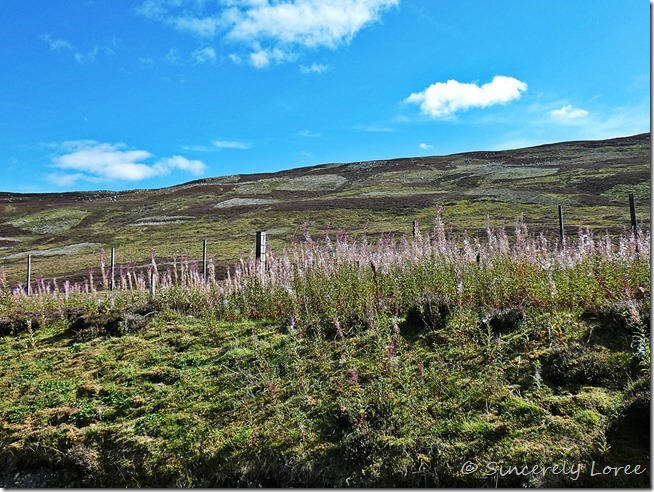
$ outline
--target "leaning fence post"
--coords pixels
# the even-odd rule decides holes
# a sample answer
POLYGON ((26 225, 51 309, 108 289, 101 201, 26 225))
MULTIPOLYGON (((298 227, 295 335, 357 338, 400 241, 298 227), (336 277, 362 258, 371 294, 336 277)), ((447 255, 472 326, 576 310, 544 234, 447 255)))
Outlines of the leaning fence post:
POLYGON ((203 241, 203 258, 202 262, 203 266, 202 273, 203 271, 203 283, 206 284, 207 282, 207 241, 205 238, 203 241))
POLYGON ((27 263, 27 267, 26 288, 26 295, 29 296, 31 295, 31 279, 32 259, 31 255, 28 255, 27 263))
POLYGON ((416 220, 413 220, 413 236, 414 238, 418 237, 419 233, 419 222, 416 218, 416 220))
POLYGON ((111 249, 111 271, 110 286, 110 290, 113 291, 115 290, 115 249, 113 246, 111 249))
POLYGON ((256 234, 256 258, 257 262, 261 265, 261 270, 264 271, 266 267, 266 232, 258 231, 256 234))
POLYGON ((559 229, 561 244, 563 247, 565 240, 565 236, 563 220, 562 207, 561 205, 558 206, 559 228, 559 229))

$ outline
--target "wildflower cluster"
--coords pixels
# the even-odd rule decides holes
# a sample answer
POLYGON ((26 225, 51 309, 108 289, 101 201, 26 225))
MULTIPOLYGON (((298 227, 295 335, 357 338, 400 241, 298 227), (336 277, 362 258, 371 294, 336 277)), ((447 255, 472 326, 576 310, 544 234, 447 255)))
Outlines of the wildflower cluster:
POLYGON ((616 241, 606 235, 596 239, 590 230, 580 229, 578 237, 563 244, 549 240, 544 234, 530 235, 522 221, 518 220, 511 241, 504 228, 487 228, 486 238, 470 237, 455 238, 447 232, 438 216, 433 231, 412 238, 385 236, 372 245, 365 236, 353 241, 340 232, 319 242, 309 236, 278 253, 269 253, 265 270, 254 259, 240 262, 217 290, 224 303, 249 317, 272 318, 287 317, 295 325, 318 332, 340 335, 345 331, 363 328, 375 329, 381 321, 387 323, 405 315, 413 309, 447 310, 459 305, 474 309, 511 307, 551 309, 556 307, 599 311, 609 305, 638 305, 634 312, 642 309, 649 296, 649 233, 625 234, 616 241))

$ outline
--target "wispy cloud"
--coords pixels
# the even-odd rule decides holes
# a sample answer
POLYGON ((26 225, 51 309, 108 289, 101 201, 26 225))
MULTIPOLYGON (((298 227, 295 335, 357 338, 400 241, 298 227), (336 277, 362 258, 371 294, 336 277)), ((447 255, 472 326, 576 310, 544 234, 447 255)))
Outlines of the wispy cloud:
POLYGON ((68 172, 63 174, 59 172, 48 175, 50 181, 61 186, 68 186, 80 181, 102 182, 107 181, 138 181, 167 175, 176 170, 187 172, 196 175, 202 175, 207 168, 203 162, 196 160, 190 160, 182 156, 177 155, 156 160, 152 164, 146 161, 152 160, 153 154, 145 150, 130 150, 122 143, 103 143, 92 140, 65 141, 57 148, 57 155, 53 158, 52 167, 68 172))
POLYGON ((650 132, 650 117, 649 102, 648 99, 640 104, 629 106, 621 106, 613 108, 600 114, 593 114, 584 119, 584 124, 578 127, 580 131, 583 131, 584 138, 601 139, 612 138, 618 136, 625 136, 643 133, 650 132))
POLYGON ((186 151, 193 152, 211 152, 216 150, 216 148, 203 145, 183 145, 181 148, 186 151))
POLYGON ((473 83, 464 83, 454 80, 434 83, 426 89, 420 92, 411 94, 404 102, 419 105, 421 111, 424 115, 434 118, 448 118, 460 111, 465 111, 472 108, 484 108, 495 105, 504 104, 520 98, 522 93, 527 90, 527 84, 512 77, 498 75, 494 77, 492 81, 481 86, 473 83))
POLYGON ((395 130, 392 128, 387 126, 369 125, 360 125, 362 126, 357 126, 353 129, 360 131, 372 133, 393 133, 395 130))
POLYGON ((312 132, 309 130, 304 130, 300 132, 299 131, 299 135, 303 137, 310 138, 317 138, 322 137, 322 133, 318 132, 312 132))
POLYGON ((589 114, 587 110, 576 108, 569 104, 567 104, 559 109, 553 110, 546 113, 551 116, 555 121, 566 124, 577 124, 583 121, 589 114))
POLYGON ((225 149, 246 150, 252 148, 253 144, 247 142, 234 140, 213 140, 210 145, 186 145, 181 147, 183 150, 191 152, 200 152, 205 153, 212 152, 216 152, 221 149, 225 149))
MULTIPOLYGON (((554 117, 540 105, 536 105, 521 119, 522 123, 519 129, 513 130, 496 139, 492 144, 487 146, 489 150, 501 150, 539 145, 547 143, 575 140, 598 140, 649 132, 650 128, 649 98, 636 104, 607 108, 598 107, 568 124, 561 124, 561 121, 554 121, 554 117)), ((561 113, 567 114, 576 111, 573 107, 561 113)), ((564 104, 561 109, 565 108, 568 104, 564 104)), ((558 105, 563 103, 553 103, 558 105)))
MULTIPOLYGON (((139 14, 184 32, 189 32, 203 39, 213 39, 218 37, 239 47, 241 51, 230 56, 233 60, 245 60, 257 68, 296 60, 304 49, 328 48, 334 49, 351 41, 361 29, 379 21, 385 12, 398 5, 400 0, 289 0, 284 2, 264 0, 223 0, 221 7, 219 2, 209 2, 194 0, 146 0, 135 10, 139 14)), ((309 69, 311 74, 323 66, 313 64, 309 69)))
POLYGON ((205 47, 196 50, 192 52, 192 56, 196 63, 208 63, 215 64, 217 57, 215 49, 211 47, 205 47))
POLYGON ((139 62, 143 68, 144 67, 149 68, 154 66, 155 65, 155 61, 151 58, 147 57, 141 57, 140 59, 139 57, 139 62))
POLYGON ((321 74, 327 72, 331 68, 329 65, 314 63, 308 66, 300 65, 300 70, 302 74, 321 74))
POLYGON ((62 187, 66 187, 71 186, 80 181, 95 182, 102 181, 91 176, 80 173, 70 174, 52 173, 47 176, 48 181, 58 186, 62 187))
POLYGON ((265 68, 272 64, 279 64, 285 62, 291 62, 296 60, 298 56, 297 53, 285 51, 276 47, 269 49, 259 49, 249 54, 248 58, 251 65, 257 68, 265 68))
POLYGON ((50 33, 40 34, 39 38, 48 44, 51 51, 64 52, 69 52, 78 63, 82 64, 95 61, 99 54, 115 55, 115 51, 111 48, 104 46, 94 45, 92 49, 86 51, 78 49, 74 44, 67 40, 54 38, 50 33))
POLYGON ((69 41, 62 39, 54 39, 51 34, 47 33, 40 35, 40 39, 46 42, 49 46, 51 51, 60 51, 64 50, 75 51, 74 46, 69 41))
POLYGON ((180 57, 179 52, 176 48, 170 48, 166 54, 163 58, 165 61, 172 65, 176 64, 180 61, 180 57))
POLYGON ((252 144, 245 142, 239 141, 219 140, 215 140, 212 142, 215 147, 227 149, 233 149, 246 150, 251 148, 252 144))
POLYGON ((171 24, 179 30, 183 31, 187 31, 198 36, 206 38, 210 38, 214 37, 221 22, 219 18, 215 17, 209 17, 199 18, 188 15, 183 17, 172 17, 169 22, 171 24))

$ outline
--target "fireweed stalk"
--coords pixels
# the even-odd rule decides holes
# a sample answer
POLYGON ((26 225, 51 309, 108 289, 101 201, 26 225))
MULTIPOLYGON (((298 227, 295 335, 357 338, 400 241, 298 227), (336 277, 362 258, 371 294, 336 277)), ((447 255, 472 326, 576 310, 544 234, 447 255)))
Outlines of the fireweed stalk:
MULTIPOLYGON (((433 230, 410 238, 385 235, 372 244, 365 235, 353 240, 340 232, 315 241, 306 231, 302 239, 279 251, 269 250, 266 270, 262 270, 252 256, 227 269, 225 280, 217 280, 213 260, 209 260, 206 284, 197 261, 182 257, 173 259, 172 269, 158 267, 153 249, 149 264, 137 268, 136 264, 118 265, 117 291, 148 291, 153 277, 162 302, 199 306, 224 319, 264 318, 285 319, 292 328, 344 336, 353 331, 388 326, 417 306, 427 305, 448 310, 458 306, 473 309, 500 309, 508 306, 545 309, 556 308, 598 310, 608 306, 620 306, 635 319, 649 307, 650 232, 626 233, 616 239, 604 235, 596 238, 590 230, 580 228, 576 237, 568 237, 564 245, 541 234, 530 234, 522 220, 517 220, 511 238, 503 227, 496 229, 487 224, 485 237, 455 237, 449 234, 438 213, 433 230)), ((83 282, 64 281, 62 287, 54 281, 39 279, 37 296, 65 299, 72 295, 107 296, 104 251, 100 251, 101 282, 96 282, 92 270, 83 282)), ((10 290, 3 277, 0 289, 15 296, 24 296, 24 287, 19 285, 10 290)))
POLYGON ((611 304, 627 305, 638 298, 641 305, 649 301, 649 232, 639 231, 638 235, 624 234, 616 242, 606 235, 596 239, 589 229, 580 229, 577 238, 568 239, 566 244, 548 240, 543 234, 530 235, 521 220, 516 222, 515 234, 511 241, 503 228, 496 230, 488 226, 485 240, 472 237, 452 238, 438 216, 432 232, 409 239, 386 236, 371 245, 365 236, 357 240, 351 240, 341 233, 317 243, 308 236, 279 253, 269 252, 267 270, 260 271, 253 260, 243 261, 228 273, 227 280, 217 288, 218 295, 240 312, 252 317, 289 317, 296 324, 319 331, 331 328, 339 334, 344 328, 373 327, 380 318, 390 320, 417 305, 434 302, 445 307, 464 306, 469 308, 500 309, 507 306, 548 309, 556 307, 596 310, 611 304))

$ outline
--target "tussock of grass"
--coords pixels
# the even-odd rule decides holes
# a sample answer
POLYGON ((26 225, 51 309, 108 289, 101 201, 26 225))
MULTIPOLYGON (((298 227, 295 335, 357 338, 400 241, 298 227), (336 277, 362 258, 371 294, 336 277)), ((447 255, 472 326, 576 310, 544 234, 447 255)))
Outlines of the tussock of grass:
POLYGON ((648 465, 650 438, 643 432, 650 406, 649 303, 649 240, 646 234, 616 243, 586 234, 562 248, 527 234, 520 222, 511 242, 502 231, 489 231, 487 241, 450 238, 438 222, 431 234, 412 240, 383 238, 376 244, 339 237, 324 243, 307 238, 290 250, 271 254, 265 272, 252 260, 232 268, 228 282, 162 288, 152 300, 146 289, 109 294, 18 296, 3 292, 0 302, 0 484, 24 486, 166 487, 275 486, 339 487, 354 486, 648 486, 651 475, 589 476, 589 466, 648 465), (576 481, 564 475, 488 477, 485 463, 516 465, 580 464, 584 469, 576 481), (481 465, 478 472, 466 475, 461 468, 469 460, 481 465))

